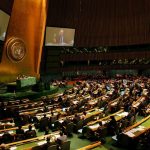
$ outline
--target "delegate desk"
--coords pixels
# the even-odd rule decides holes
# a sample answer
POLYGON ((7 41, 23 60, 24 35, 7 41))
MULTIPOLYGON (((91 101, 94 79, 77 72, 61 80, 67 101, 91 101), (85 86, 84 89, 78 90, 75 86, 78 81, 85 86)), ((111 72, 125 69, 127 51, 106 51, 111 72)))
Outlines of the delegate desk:
POLYGON ((46 137, 50 137, 49 136, 51 137, 51 142, 54 142, 59 136, 59 131, 58 131, 51 133, 51 134, 39 136, 39 137, 32 138, 25 140, 20 141, 11 143, 10 144, 6 144, 7 147, 10 147, 10 150, 31 150, 32 148, 33 147, 42 145, 46 143, 46 137))
POLYGON ((88 123, 86 127, 85 125, 83 129, 83 134, 86 134, 87 137, 91 137, 93 134, 93 132, 97 131, 97 130, 99 126, 99 122, 103 122, 101 123, 105 126, 107 126, 107 124, 108 124, 110 120, 110 116, 114 116, 116 121, 118 121, 122 119, 128 115, 128 112, 123 112, 125 111, 121 110, 117 112, 106 117, 100 119, 93 122, 88 123))
POLYGON ((150 115, 148 116, 135 124, 127 128, 123 133, 121 139, 121 144, 126 147, 130 145, 130 143, 131 145, 133 141, 141 135, 145 133, 150 130, 150 115))
MULTIPOLYGON (((0 130, 0 137, 6 132, 7 132, 12 135, 15 135, 16 131, 17 128, 18 130, 18 127, 14 127, 12 128, 4 129, 0 130)), ((29 130, 28 129, 29 123, 28 125, 22 126, 22 129, 25 131, 29 130)), ((32 129, 35 130, 36 130, 33 124, 30 125, 32 125, 32 129)))

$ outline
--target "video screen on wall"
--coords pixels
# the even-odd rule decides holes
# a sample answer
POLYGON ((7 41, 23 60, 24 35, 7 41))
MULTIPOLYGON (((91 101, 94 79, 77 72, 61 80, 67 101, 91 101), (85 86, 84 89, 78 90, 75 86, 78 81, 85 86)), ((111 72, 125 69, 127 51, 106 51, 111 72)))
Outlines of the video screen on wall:
POLYGON ((8 14, 7 14, 1 10, 0 11, 0 40, 3 41, 5 40, 5 37, 8 25, 9 19, 10 18, 8 14))
POLYGON ((46 36, 45 45, 48 46, 73 46, 74 44, 75 29, 67 28, 51 27, 47 27, 46 30, 46 36))

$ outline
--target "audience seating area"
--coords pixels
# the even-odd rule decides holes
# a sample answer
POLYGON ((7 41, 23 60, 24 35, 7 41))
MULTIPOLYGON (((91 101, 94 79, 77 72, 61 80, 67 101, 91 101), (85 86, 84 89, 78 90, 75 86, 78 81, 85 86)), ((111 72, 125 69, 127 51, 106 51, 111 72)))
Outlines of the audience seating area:
MULTIPOLYGON (((40 99, 34 100, 25 99, 13 101, 3 102, 0 103, 0 149, 16 149, 18 150, 23 149, 28 150, 33 149, 44 150, 42 149, 49 150, 60 149, 64 150, 75 149, 83 150, 92 149, 96 147, 100 149, 103 146, 107 145, 107 137, 113 142, 112 146, 120 149, 129 149, 131 144, 134 148, 142 150, 146 146, 150 148, 149 142, 150 130, 150 113, 149 109, 150 103, 150 81, 148 77, 128 76, 123 78, 115 78, 111 79, 94 77, 86 80, 82 78, 73 82, 73 87, 64 91, 64 92, 51 95, 42 96, 40 99), (80 143, 73 147, 74 137, 75 135, 80 139, 81 143, 83 139, 89 141, 89 145, 80 146, 80 143)), ((57 84, 62 85, 62 81, 57 81, 57 84)), ((67 84, 66 81, 63 85, 67 84)))

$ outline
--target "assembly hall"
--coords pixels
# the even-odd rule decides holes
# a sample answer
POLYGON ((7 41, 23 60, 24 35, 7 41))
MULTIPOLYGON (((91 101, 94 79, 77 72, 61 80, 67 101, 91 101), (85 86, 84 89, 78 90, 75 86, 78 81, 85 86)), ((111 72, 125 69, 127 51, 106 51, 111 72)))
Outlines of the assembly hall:
POLYGON ((0 150, 150 150, 150 0, 0 0, 0 150))

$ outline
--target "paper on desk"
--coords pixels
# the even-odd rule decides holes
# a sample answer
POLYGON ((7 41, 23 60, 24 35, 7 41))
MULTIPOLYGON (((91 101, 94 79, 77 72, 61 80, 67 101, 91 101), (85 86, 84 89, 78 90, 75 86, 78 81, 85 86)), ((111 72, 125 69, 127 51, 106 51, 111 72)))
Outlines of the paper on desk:
POLYGON ((139 126, 138 129, 140 131, 144 130, 146 128, 143 126, 139 126))
POLYGON ((128 114, 128 112, 123 112, 116 115, 120 116, 127 116, 128 114))
POLYGON ((18 147, 14 146, 9 149, 12 150, 18 149, 16 148, 18 147))
POLYGON ((9 134, 13 134, 15 132, 13 131, 8 131, 9 134))
POLYGON ((131 132, 129 131, 125 133, 127 135, 131 137, 132 137, 136 136, 131 132))
POLYGON ((0 136, 3 136, 4 133, 1 133, 0 136))
POLYGON ((96 124, 89 126, 89 128, 94 129, 99 127, 99 124, 96 124))
POLYGON ((84 129, 80 129, 79 128, 78 133, 82 133, 82 130, 84 129))
POLYGON ((102 125, 104 125, 109 121, 102 121, 102 125))
POLYGON ((39 146, 45 144, 47 142, 44 140, 42 141, 41 141, 37 143, 39 146))

